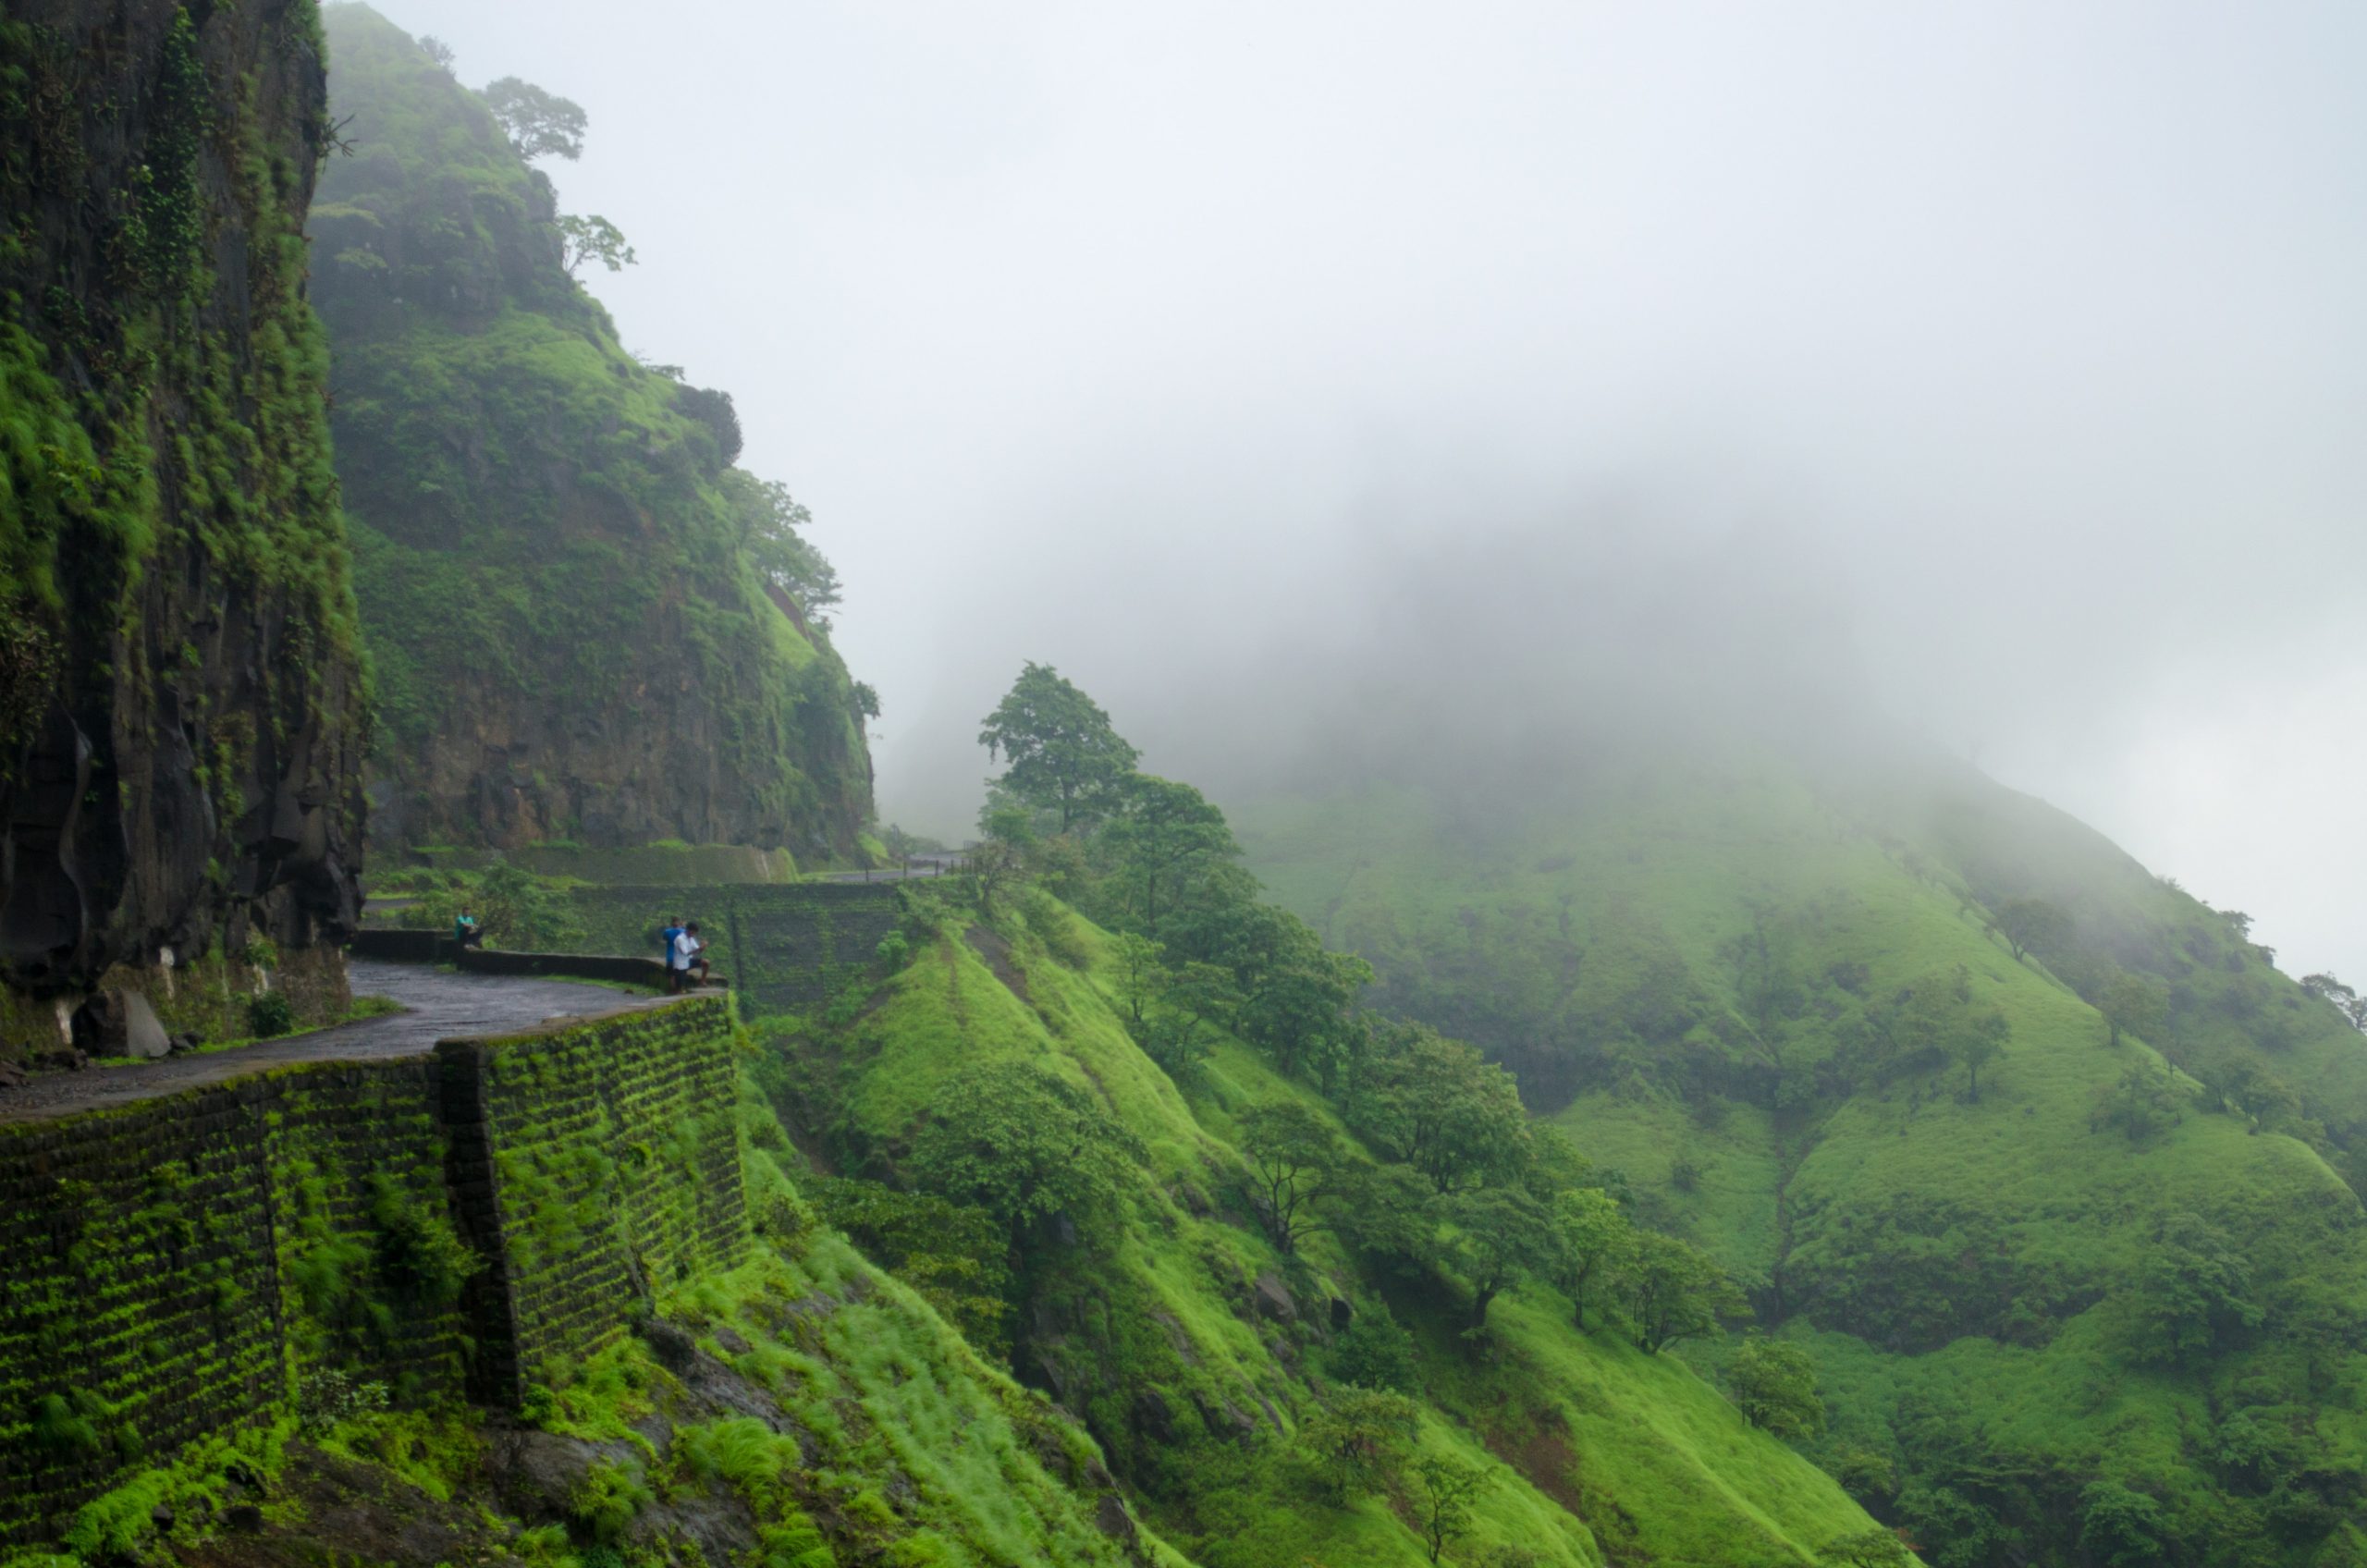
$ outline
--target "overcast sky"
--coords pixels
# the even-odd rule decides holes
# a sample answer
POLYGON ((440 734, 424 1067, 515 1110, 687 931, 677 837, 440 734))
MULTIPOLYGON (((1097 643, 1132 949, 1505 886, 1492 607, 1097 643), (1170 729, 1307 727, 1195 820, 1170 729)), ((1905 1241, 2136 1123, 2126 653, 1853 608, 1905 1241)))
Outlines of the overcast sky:
MULTIPOLYGON (((2077 812, 2214 903, 2248 909, 2287 966, 2367 974, 2367 838, 2353 831, 2367 754, 2367 634, 2351 601, 2367 571, 2367 9, 2355 5, 1895 4, 1030 5, 581 0, 386 0, 392 19, 450 43, 466 82, 517 73, 583 103, 593 126, 584 160, 550 166, 564 205, 621 225, 641 265, 592 282, 634 349, 736 395, 754 471, 790 483, 849 584, 838 642, 887 705, 875 739, 883 818, 958 833, 984 773, 975 722, 1030 656, 1079 679, 1163 765, 1164 714, 1212 691, 1256 703, 1255 662, 1347 625, 1372 586, 1455 540, 1509 528, 1678 535, 1681 553, 1825 591, 1897 712, 1998 777, 2077 812)), ((1404 625, 1378 651, 1393 659, 1486 628, 1404 625)))

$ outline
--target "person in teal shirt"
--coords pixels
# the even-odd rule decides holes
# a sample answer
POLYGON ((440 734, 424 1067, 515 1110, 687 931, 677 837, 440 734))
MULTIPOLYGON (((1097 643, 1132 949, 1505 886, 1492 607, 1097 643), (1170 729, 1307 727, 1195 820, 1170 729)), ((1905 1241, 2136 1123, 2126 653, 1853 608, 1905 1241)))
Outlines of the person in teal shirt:
POLYGON ((456 944, 462 947, 476 947, 481 941, 481 927, 475 917, 464 909, 456 917, 453 935, 456 944))

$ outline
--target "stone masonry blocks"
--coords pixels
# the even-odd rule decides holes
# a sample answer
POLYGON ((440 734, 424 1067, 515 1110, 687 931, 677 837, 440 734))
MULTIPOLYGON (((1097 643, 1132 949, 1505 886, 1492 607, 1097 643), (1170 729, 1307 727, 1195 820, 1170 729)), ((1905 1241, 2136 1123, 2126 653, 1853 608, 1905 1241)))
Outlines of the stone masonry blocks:
POLYGON ((462 1396, 503 1406, 620 1334, 637 1302, 698 1270, 737 1264, 747 1247, 730 1003, 708 995, 497 1038, 443 1043, 433 1056, 296 1064, 144 1101, 43 1121, 0 1123, 0 1549, 53 1542, 80 1506, 139 1467, 163 1464, 197 1437, 266 1422, 292 1410, 308 1371, 329 1366, 416 1403, 462 1396), (423 1298, 402 1282, 397 1231, 446 1223, 481 1261, 455 1306, 423 1298))

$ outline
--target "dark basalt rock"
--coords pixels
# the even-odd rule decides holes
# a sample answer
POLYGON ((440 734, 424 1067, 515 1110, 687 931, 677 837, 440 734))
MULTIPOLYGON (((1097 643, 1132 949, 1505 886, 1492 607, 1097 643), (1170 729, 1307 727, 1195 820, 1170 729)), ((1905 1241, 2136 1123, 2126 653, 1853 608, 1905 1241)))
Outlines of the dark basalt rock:
POLYGON ((152 1006, 140 991, 101 991, 89 998, 73 1014, 72 1034, 76 1048, 90 1057, 154 1060, 168 1055, 173 1047, 152 1006))
MULTIPOLYGON (((326 410, 317 374, 283 356, 313 334, 296 240, 327 137, 322 62, 304 43, 312 7, 296 0, 188 6, 169 0, 10 0, 6 66, 18 84, 0 106, 0 134, 22 153, 0 171, 0 196, 19 243, 0 268, 0 310, 41 346, 59 417, 79 421, 103 461, 145 470, 153 500, 118 494, 34 513, 31 535, 50 547, 54 600, 0 588, 0 614, 51 674, 30 704, 0 695, 0 984, 41 998, 89 989, 107 969, 268 939, 285 949, 338 941, 357 922, 364 717, 336 491, 325 467, 326 410), (189 249, 129 263, 124 237, 136 202, 181 202, 189 249)), ((162 1035, 103 1020, 105 1037, 164 1049, 162 1035)))

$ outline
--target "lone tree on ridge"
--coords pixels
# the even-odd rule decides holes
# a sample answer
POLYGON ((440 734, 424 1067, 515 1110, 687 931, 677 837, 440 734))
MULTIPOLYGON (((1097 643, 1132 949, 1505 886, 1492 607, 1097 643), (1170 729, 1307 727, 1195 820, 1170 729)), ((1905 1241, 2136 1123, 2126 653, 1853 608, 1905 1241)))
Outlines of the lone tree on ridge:
POLYGON ((1010 759, 1000 783, 1016 798, 1036 809, 1058 811, 1061 833, 1110 814, 1140 753, 1113 730, 1108 713, 1052 667, 1030 661, 997 708, 983 720, 978 739, 991 756, 1010 759))
POLYGON ((482 90, 482 97, 522 159, 530 161, 547 154, 572 161, 580 158, 589 120, 583 109, 573 102, 513 76, 496 80, 482 90))

